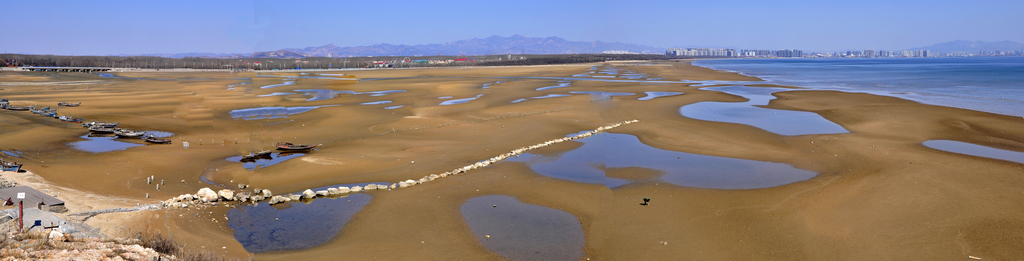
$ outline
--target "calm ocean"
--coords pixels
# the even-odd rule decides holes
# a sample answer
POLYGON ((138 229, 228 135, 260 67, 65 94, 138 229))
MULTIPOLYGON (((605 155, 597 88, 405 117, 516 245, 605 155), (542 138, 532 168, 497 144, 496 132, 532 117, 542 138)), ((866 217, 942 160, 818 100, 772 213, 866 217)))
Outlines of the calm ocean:
POLYGON ((962 108, 1007 115, 1024 117, 1024 57, 966 57, 962 58, 886 58, 864 59, 744 59, 698 60, 692 64, 719 70, 733 71, 760 78, 775 84, 804 87, 815 89, 861 92, 898 97, 928 104, 962 108))

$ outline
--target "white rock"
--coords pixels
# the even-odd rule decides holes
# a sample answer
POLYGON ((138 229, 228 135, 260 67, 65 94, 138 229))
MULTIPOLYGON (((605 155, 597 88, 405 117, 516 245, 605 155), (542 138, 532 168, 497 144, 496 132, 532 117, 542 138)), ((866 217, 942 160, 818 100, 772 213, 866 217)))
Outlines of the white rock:
POLYGON ((377 189, 377 185, 375 184, 368 184, 362 189, 365 191, 371 190, 375 190, 377 189))
POLYGON ((230 201, 234 200, 234 193, 232 190, 228 189, 223 189, 219 191, 218 191, 217 195, 221 198, 219 199, 222 200, 230 201))
POLYGON ((329 195, 336 195, 340 194, 338 188, 328 188, 327 191, 329 195))
POLYGON ((404 181, 402 181, 397 183, 399 188, 405 188, 410 186, 409 184, 404 181))
POLYGON ((211 189, 209 188, 201 188, 196 194, 196 195, 199 199, 200 200, 206 202, 215 202, 219 198, 218 194, 211 189))
POLYGON ((326 196, 330 195, 328 190, 320 190, 316 191, 316 196, 326 196))
POLYGON ((306 190, 301 193, 301 198, 307 199, 316 197, 317 195, 317 193, 309 189, 306 190))
POLYGON ((302 199, 302 195, 298 194, 291 194, 286 196, 288 202, 289 201, 298 201, 302 199))
POLYGON ((359 186, 355 186, 351 188, 351 192, 359 192, 363 190, 363 187, 359 186))
POLYGON ((268 203, 271 205, 277 204, 281 203, 286 202, 285 198, 281 196, 274 196, 272 197, 271 197, 268 203))
POLYGON ((343 187, 338 187, 338 189, 339 193, 343 193, 342 194, 351 192, 350 188, 342 186, 343 187))

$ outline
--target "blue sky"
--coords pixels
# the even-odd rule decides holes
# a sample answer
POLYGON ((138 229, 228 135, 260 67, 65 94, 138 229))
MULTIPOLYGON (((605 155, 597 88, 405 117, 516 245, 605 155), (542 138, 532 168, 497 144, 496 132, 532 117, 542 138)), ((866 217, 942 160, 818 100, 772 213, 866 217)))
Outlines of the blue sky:
POLYGON ((91 55, 206 52, 217 53, 242 53, 324 45, 353 46, 379 44, 425 44, 517 34, 534 37, 555 36, 576 41, 602 41, 632 43, 661 47, 724 47, 750 49, 799 49, 811 51, 830 51, 852 49, 876 49, 901 50, 955 40, 1008 41, 1023 42, 1024 0, 988 1, 871 1, 633 1, 514 1, 249 1, 0 1, 0 10, 6 23, 0 30, 0 51, 8 53, 91 55))

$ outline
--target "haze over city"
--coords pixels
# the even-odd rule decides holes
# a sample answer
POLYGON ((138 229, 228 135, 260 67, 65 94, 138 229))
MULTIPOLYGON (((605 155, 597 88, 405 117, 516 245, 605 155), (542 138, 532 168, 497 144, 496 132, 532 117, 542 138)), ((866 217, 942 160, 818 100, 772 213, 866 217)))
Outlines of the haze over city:
POLYGON ((125 1, 29 2, 6 1, 0 4, 7 20, 18 24, 5 27, 3 53, 74 55, 111 55, 200 52, 213 53, 243 53, 326 45, 357 46, 385 43, 410 45, 443 43, 466 39, 519 34, 532 37, 559 37, 572 41, 597 41, 639 44, 661 48, 678 47, 702 47, 752 49, 795 49, 818 51, 879 49, 902 50, 955 40, 1024 42, 1024 36, 1014 27, 1024 23, 1024 17, 1017 13, 1024 8, 1022 1, 774 1, 649 1, 628 4, 610 1, 452 1, 446 2, 402 1, 289 2, 283 1, 230 1, 147 2, 125 1))

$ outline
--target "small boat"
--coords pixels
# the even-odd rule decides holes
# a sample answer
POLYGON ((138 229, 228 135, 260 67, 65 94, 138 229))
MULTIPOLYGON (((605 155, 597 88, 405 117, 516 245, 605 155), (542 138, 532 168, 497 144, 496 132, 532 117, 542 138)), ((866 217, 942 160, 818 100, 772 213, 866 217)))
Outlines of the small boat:
POLYGON ((170 144, 171 142, 171 140, 169 139, 165 139, 156 137, 152 135, 147 135, 142 138, 144 141, 152 143, 165 144, 170 144))
POLYGON ((80 102, 76 103, 60 102, 56 105, 61 106, 72 107, 76 107, 80 105, 82 103, 80 102))
POLYGON ((8 105, 6 109, 8 110, 17 111, 27 111, 31 109, 31 107, 27 106, 20 106, 12 105, 8 105))
POLYGON ((271 153, 274 152, 271 150, 263 150, 263 151, 252 153, 241 158, 240 161, 245 162, 251 162, 256 160, 257 159, 272 159, 271 153))
POLYGON ((314 149, 317 145, 295 144, 288 142, 279 142, 277 145, 277 150, 290 151, 305 151, 314 149))
POLYGON ((3 160, 0 160, 0 167, 3 171, 7 171, 18 172, 23 165, 15 162, 11 162, 3 160))
POLYGON ((56 110, 50 110, 48 111, 44 111, 40 113, 40 115, 48 117, 56 117, 56 113, 57 114, 56 110))
POLYGON ((119 123, 115 122, 89 122, 87 123, 83 123, 82 125, 87 128, 95 126, 112 128, 116 127, 119 123))
POLYGON ((80 123, 82 120, 82 118, 76 118, 72 116, 60 116, 56 118, 60 119, 62 121, 67 122, 80 123))
POLYGON ((104 134, 114 133, 116 129, 111 127, 97 126, 90 126, 92 127, 88 127, 88 130, 93 133, 97 133, 104 134))
POLYGON ((137 131, 126 129, 116 128, 113 133, 117 136, 124 138, 136 138, 141 137, 146 133, 142 131, 137 131))

